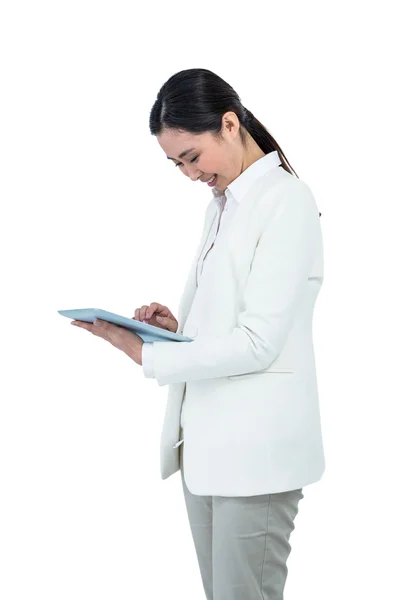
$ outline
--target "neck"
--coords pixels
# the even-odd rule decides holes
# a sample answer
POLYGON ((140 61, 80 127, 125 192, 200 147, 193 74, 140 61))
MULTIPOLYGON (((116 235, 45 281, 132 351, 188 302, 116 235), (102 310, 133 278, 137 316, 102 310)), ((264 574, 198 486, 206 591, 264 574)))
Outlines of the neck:
POLYGON ((245 170, 252 164, 264 156, 265 154, 252 137, 249 134, 248 138, 248 142, 245 154, 242 161, 241 174, 245 170))
MULTIPOLYGON (((262 151, 262 150, 250 135, 248 135, 248 139, 246 149, 242 159, 242 163, 241 168, 239 175, 244 171, 252 164, 256 161, 263 157, 266 153, 262 151)), ((222 190, 217 189, 213 188, 214 195, 220 196, 225 194, 226 188, 222 190)))

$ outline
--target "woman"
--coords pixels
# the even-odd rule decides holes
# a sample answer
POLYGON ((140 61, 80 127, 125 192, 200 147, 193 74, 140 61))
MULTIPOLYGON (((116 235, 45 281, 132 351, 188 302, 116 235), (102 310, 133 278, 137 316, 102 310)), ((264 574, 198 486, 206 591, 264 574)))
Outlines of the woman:
POLYGON ((289 542, 303 487, 319 480, 325 468, 312 337, 312 320, 314 305, 323 280, 323 248, 318 209, 309 187, 294 174, 280 147, 263 125, 243 106, 237 93, 222 79, 206 69, 189 69, 173 75, 161 88, 150 114, 150 130, 167 156, 184 175, 211 186, 213 196, 205 212, 204 227, 175 319, 168 308, 155 302, 136 309, 134 318, 191 337, 194 341, 145 343, 136 335, 106 323, 98 330, 86 324, 86 328, 111 341, 143 367, 145 376, 157 378, 159 385, 170 384, 161 443, 161 477, 165 479, 180 469, 188 516, 207 600, 282 600, 287 574, 286 562, 291 549, 289 542))

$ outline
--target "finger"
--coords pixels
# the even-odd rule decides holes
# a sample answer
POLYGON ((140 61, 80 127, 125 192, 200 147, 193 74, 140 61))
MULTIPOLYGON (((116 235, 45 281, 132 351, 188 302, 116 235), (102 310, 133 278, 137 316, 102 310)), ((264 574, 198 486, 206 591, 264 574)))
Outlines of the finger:
POLYGON ((151 319, 154 314, 155 313, 159 313, 165 308, 160 303, 154 302, 148 306, 144 307, 147 309, 144 311, 143 321, 147 322, 151 319))
POLYGON ((71 324, 78 327, 85 329, 89 329, 89 324, 85 322, 81 321, 72 321, 71 324))
POLYGON ((152 303, 151 303, 147 311, 148 317, 146 314, 146 318, 151 318, 155 312, 157 315, 161 315, 161 316, 165 317, 169 314, 169 309, 165 306, 159 303, 155 302, 154 302, 152 303))
POLYGON ((140 309, 140 320, 142 321, 146 318, 145 313, 146 315, 146 310, 148 309, 148 305, 143 305, 140 309))
POLYGON ((138 307, 135 311, 135 316, 133 318, 136 320, 141 320, 140 313, 141 309, 139 308, 138 307))
POLYGON ((145 315, 145 319, 146 319, 150 320, 154 313, 159 311, 161 305, 159 303, 153 302, 147 308, 145 315))
POLYGON ((135 313, 133 317, 131 318, 134 320, 143 321, 141 320, 145 321, 145 319, 142 319, 140 314, 141 310, 140 308, 139 308, 135 310, 135 313))
POLYGON ((168 317, 160 317, 160 321, 158 317, 155 318, 157 318, 157 322, 165 329, 167 329, 170 331, 174 331, 174 327, 175 327, 173 320, 168 317))
POLYGON ((166 327, 168 326, 169 319, 167 317, 163 317, 158 315, 156 317, 157 322, 166 327))

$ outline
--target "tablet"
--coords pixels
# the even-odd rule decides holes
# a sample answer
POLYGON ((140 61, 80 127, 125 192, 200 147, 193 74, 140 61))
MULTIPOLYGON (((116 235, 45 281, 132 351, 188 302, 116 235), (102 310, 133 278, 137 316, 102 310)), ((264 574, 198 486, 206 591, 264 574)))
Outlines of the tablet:
POLYGON ((101 309, 95 308, 85 308, 81 309, 59 310, 58 313, 70 319, 92 323, 97 319, 103 320, 125 328, 132 331, 141 338, 145 342, 166 341, 189 342, 193 341, 193 339, 146 323, 101 309))

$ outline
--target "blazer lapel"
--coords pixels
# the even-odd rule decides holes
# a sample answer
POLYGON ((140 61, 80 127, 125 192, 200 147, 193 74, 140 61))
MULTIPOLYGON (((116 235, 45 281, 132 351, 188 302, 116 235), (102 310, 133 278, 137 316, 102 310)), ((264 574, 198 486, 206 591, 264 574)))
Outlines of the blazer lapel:
POLYGON ((188 277, 181 298, 178 310, 178 328, 177 333, 181 335, 193 300, 197 285, 197 269, 199 258, 202 252, 212 226, 218 215, 218 208, 213 198, 210 203, 206 212, 203 233, 190 268, 188 277))

